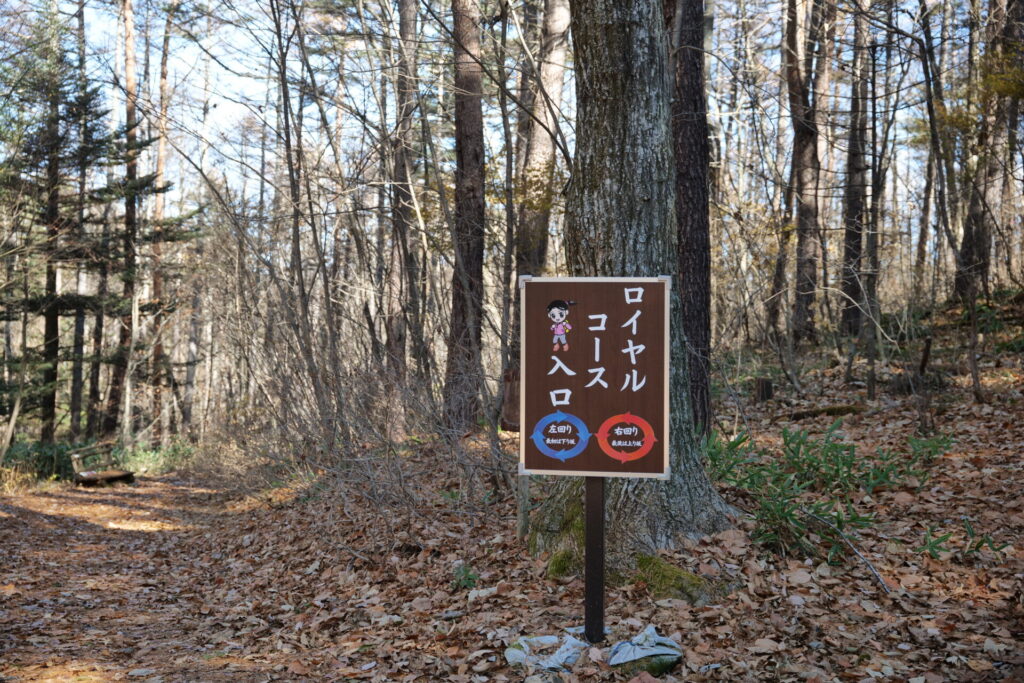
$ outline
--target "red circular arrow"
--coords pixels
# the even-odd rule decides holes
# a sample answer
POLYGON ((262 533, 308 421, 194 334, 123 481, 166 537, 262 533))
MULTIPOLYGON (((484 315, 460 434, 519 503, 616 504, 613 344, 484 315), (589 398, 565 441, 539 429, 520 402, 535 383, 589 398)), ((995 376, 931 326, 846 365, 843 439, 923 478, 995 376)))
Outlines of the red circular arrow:
POLYGON ((596 434, 599 446, 606 455, 623 463, 640 459, 650 452, 656 440, 653 428, 646 419, 627 413, 612 416, 604 421, 596 434), (644 433, 642 444, 636 451, 627 452, 617 450, 611 446, 608 440, 610 429, 617 424, 630 424, 638 426, 644 433))

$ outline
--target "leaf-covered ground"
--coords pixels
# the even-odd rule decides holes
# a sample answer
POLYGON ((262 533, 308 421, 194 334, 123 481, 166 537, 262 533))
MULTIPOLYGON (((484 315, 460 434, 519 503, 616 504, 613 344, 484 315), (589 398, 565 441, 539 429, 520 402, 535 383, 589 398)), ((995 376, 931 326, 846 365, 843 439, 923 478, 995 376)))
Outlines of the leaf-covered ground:
MULTIPOLYGON (((520 635, 554 634, 581 622, 582 581, 547 579, 544 558, 530 558, 514 535, 514 506, 508 495, 465 495, 437 463, 442 454, 425 450, 406 457, 405 484, 419 491, 418 505, 385 511, 323 486, 284 488, 244 498, 171 476, 98 491, 55 486, 0 500, 0 681, 300 681, 304 680, 449 681, 522 680, 530 673, 507 668, 502 651, 520 635)), ((607 616, 612 641, 632 636, 649 623, 682 643, 685 661, 662 680, 949 681, 1024 680, 1024 372, 1012 357, 983 367, 988 404, 973 403, 966 374, 953 374, 935 401, 937 428, 956 438, 952 449, 932 465, 926 483, 859 496, 858 504, 879 521, 853 539, 865 562, 851 555, 842 566, 774 555, 750 541, 750 522, 668 556, 673 562, 734 588, 702 608, 677 599, 656 599, 641 582, 608 589, 607 616), (986 547, 969 555, 965 517, 978 537, 989 534, 1000 553, 986 547), (941 539, 935 559, 920 549, 927 535, 941 539), (876 568, 889 590, 885 591, 867 565, 876 568)), ((918 419, 913 399, 887 394, 872 403, 841 383, 842 367, 808 373, 802 398, 786 388, 768 404, 721 404, 722 423, 745 424, 760 448, 776 446, 782 425, 822 432, 836 418, 826 415, 793 421, 795 411, 827 404, 861 403, 865 409, 846 418, 841 433, 865 455, 878 447, 904 449, 918 419)), ((627 680, 604 664, 608 647, 586 651, 571 673, 547 680, 627 680)))

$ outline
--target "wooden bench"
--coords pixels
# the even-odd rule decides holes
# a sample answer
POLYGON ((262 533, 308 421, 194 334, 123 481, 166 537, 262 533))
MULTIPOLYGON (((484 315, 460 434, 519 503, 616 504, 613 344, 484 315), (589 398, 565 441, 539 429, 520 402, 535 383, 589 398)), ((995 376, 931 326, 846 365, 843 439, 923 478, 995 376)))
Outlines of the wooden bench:
POLYGON ((112 455, 113 451, 113 443, 102 443, 76 450, 70 455, 74 472, 74 482, 79 485, 86 486, 98 486, 122 482, 129 483, 134 481, 134 473, 115 468, 112 455))

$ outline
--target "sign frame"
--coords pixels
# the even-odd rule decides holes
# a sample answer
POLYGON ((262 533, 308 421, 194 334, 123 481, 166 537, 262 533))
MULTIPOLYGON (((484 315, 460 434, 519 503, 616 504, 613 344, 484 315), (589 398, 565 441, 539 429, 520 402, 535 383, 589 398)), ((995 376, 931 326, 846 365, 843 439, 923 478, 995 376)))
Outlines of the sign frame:
POLYGON ((671 346, 671 312, 672 276, 610 277, 539 277, 524 275, 519 277, 518 286, 520 290, 520 348, 521 352, 519 386, 519 476, 536 475, 573 476, 608 478, 637 478, 667 480, 671 478, 670 451, 671 446, 670 435, 671 428, 670 415, 671 346), (558 470, 526 467, 527 432, 531 427, 526 421, 527 378, 526 349, 527 330, 526 311, 526 289, 529 283, 606 283, 617 284, 644 283, 664 285, 664 353, 663 364, 665 375, 663 385, 663 431, 658 437, 662 447, 662 471, 652 473, 576 470, 558 470))

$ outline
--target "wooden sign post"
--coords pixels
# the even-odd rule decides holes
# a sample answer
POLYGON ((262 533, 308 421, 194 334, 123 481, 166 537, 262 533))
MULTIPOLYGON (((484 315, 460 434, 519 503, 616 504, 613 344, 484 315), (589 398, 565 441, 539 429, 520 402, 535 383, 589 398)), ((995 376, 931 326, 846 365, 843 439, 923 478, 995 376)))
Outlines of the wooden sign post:
POLYGON ((521 278, 520 474, 585 476, 585 634, 590 643, 604 640, 604 477, 669 478, 669 328, 670 278, 521 278))

